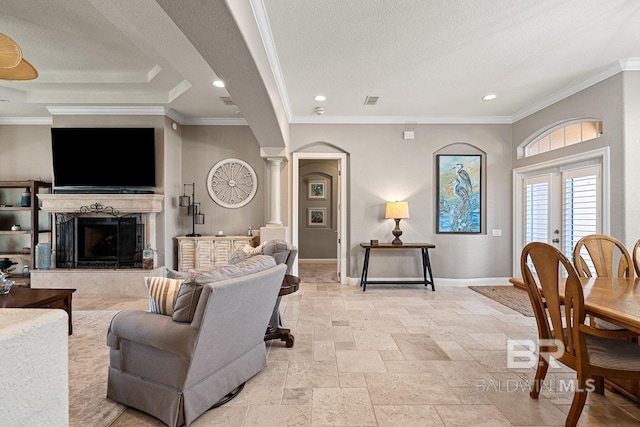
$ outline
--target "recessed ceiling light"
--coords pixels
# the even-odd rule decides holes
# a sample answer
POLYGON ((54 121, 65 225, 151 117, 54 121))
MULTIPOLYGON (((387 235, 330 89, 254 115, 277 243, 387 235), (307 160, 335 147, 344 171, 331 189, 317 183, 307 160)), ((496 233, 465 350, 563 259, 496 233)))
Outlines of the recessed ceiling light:
POLYGON ((326 96, 322 95, 316 95, 314 98, 315 101, 321 102, 326 100, 326 96))
POLYGON ((482 100, 487 101, 491 100, 496 99, 497 96, 494 94, 490 94, 483 96, 482 100))
POLYGON ((225 85, 223 81, 219 80, 215 80, 213 83, 214 86, 217 87, 221 88, 225 87, 225 85))

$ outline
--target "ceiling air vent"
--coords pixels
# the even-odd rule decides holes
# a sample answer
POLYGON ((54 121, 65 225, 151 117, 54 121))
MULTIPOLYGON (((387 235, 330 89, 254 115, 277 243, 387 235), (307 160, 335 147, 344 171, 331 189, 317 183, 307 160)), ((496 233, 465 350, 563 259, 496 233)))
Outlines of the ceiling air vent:
POLYGON ((379 98, 380 97, 374 96, 367 96, 365 99, 364 105, 375 105, 377 102, 379 98))
POLYGON ((234 103, 231 98, 232 97, 220 97, 224 105, 234 105, 234 103))

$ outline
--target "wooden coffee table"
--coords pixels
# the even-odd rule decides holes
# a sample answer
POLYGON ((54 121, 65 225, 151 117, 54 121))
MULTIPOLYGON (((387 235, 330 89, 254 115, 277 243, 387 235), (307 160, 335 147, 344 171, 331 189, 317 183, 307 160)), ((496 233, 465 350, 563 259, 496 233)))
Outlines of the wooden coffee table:
POLYGON ((68 334, 72 335, 72 294, 76 289, 31 288, 15 286, 11 290, 9 294, 0 295, 0 308, 41 308, 62 309, 66 311, 68 315, 68 334))

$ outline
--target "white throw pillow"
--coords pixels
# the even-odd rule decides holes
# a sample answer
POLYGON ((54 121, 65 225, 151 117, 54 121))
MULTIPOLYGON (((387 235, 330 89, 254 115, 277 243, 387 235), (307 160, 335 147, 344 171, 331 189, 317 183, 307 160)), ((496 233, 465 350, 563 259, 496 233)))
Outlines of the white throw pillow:
POLYGON ((255 248, 247 244, 235 250, 229 259, 227 264, 235 264, 248 258, 255 255, 261 254, 263 250, 264 245, 260 245, 255 248))

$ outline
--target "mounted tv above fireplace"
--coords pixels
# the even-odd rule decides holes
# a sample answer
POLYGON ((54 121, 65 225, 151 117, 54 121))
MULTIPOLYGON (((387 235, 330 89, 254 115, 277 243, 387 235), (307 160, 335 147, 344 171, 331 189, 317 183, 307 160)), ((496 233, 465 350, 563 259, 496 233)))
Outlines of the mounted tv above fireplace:
POLYGON ((51 128, 54 181, 54 187, 58 189, 71 188, 104 190, 116 192, 155 186, 155 141, 153 128, 51 128))

